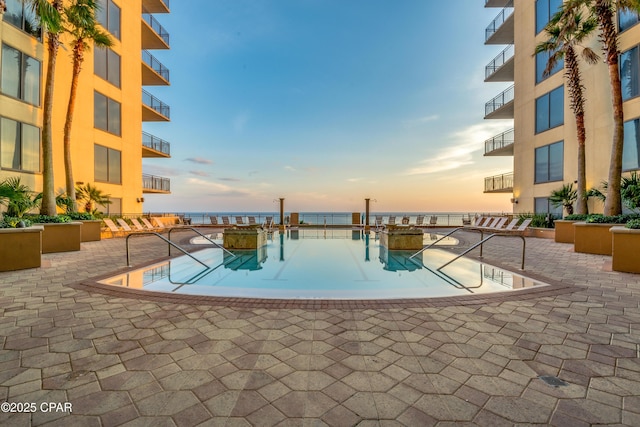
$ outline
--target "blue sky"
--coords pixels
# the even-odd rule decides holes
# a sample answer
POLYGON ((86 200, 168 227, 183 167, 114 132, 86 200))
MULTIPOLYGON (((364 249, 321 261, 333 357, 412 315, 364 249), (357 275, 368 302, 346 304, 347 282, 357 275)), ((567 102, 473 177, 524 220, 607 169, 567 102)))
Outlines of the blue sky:
POLYGON ((145 88, 171 107, 171 123, 145 123, 143 129, 171 143, 172 159, 144 159, 143 172, 171 178, 172 195, 146 195, 145 211, 275 211, 274 199, 285 197, 287 211, 362 211, 365 197, 374 198, 373 211, 455 211, 510 210, 509 195, 483 195, 483 177, 511 171, 512 158, 483 158, 483 141, 513 126, 512 121, 483 120, 484 104, 509 84, 484 83, 484 68, 505 46, 484 46, 484 30, 500 10, 484 8, 482 1, 382 0, 191 0, 171 2, 171 14, 156 17, 171 35, 171 50, 151 52, 171 71, 171 86, 145 88))

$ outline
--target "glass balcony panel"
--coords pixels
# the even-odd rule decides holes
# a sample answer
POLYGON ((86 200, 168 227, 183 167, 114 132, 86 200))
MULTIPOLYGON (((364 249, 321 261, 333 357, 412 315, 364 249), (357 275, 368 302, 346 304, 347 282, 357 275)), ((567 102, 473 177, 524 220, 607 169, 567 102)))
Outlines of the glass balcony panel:
POLYGON ((142 83, 144 85, 168 85, 170 80, 169 73, 169 69, 165 66, 146 50, 142 50, 142 57, 143 64, 142 83))
POLYGON ((146 91, 144 89, 142 92, 143 114, 143 121, 170 121, 170 107, 146 91))
POLYGON ((485 68, 485 82, 514 81, 514 45, 509 45, 488 64, 485 68))
POLYGON ((143 157, 170 157, 170 143, 159 138, 146 132, 142 132, 142 146, 148 150, 143 150, 143 157))
POLYGON ((508 173, 485 178, 484 193, 509 193, 513 191, 513 172, 508 173))
POLYGON ((170 179, 147 174, 143 174, 142 177, 143 181, 142 186, 145 193, 170 193, 170 179))
POLYGON ((153 15, 144 12, 142 15, 143 24, 142 22, 142 49, 168 49, 170 45, 169 33, 167 32, 153 15))
POLYGON ((514 133, 514 128, 508 130, 485 141, 485 156, 509 156, 513 155, 514 133))
POLYGON ((513 118, 514 85, 512 85, 501 93, 490 101, 485 104, 485 118, 491 118, 502 119, 513 118))

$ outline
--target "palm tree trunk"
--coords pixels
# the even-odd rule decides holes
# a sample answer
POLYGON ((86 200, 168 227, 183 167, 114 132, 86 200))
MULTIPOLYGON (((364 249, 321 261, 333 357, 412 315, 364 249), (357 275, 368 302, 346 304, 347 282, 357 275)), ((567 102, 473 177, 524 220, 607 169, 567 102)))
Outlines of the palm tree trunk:
POLYGON ((83 40, 77 40, 74 45, 73 64, 72 78, 71 83, 70 92, 64 128, 64 158, 66 185, 66 190, 67 196, 73 201, 73 212, 77 211, 77 207, 75 187, 75 183, 73 175, 71 153, 71 133, 79 75, 81 70, 81 66, 84 59, 84 44, 83 40))
MULTIPOLYGON (((47 47, 48 51, 47 72, 43 105, 42 149, 43 165, 42 171, 43 175, 43 195, 41 207, 41 214, 55 216, 57 213, 54 186, 53 152, 52 127, 52 117, 54 84, 55 70, 57 55, 59 47, 59 35, 55 33, 47 33, 47 47)), ((59 3, 60 11, 62 7, 61 2, 55 2, 59 3)))
POLYGON ((623 128, 624 118, 622 104, 622 94, 618 60, 619 54, 616 28, 613 17, 613 11, 610 0, 596 0, 595 8, 602 39, 606 61, 609 71, 613 108, 613 114, 614 124, 609 171, 607 192, 604 210, 604 214, 608 216, 618 215, 622 213, 622 206, 620 188, 622 169, 622 157, 624 138, 624 132, 623 128))

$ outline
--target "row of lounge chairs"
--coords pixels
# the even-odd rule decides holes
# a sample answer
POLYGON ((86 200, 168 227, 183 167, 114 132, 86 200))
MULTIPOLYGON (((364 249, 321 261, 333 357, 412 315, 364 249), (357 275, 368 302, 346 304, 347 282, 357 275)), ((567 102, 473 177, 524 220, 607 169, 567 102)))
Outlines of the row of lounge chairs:
MULTIPOLYGON (((255 216, 247 216, 247 223, 244 222, 244 217, 240 216, 235 216, 235 222, 236 223, 232 224, 229 216, 221 216, 221 221, 219 221, 217 216, 210 216, 210 221, 212 225, 221 226, 243 225, 258 225, 258 223, 255 216)), ((267 228, 271 228, 273 225, 273 217, 268 215, 261 224, 267 228)))
POLYGON ((151 231, 152 232, 159 232, 164 229, 164 225, 153 218, 150 219, 156 223, 155 227, 147 218, 142 217, 139 222, 137 218, 131 218, 130 221, 132 225, 131 226, 122 218, 116 218, 117 226, 111 218, 103 218, 103 221, 107 228, 107 230, 111 232, 112 236, 129 234, 135 232, 151 231))
MULTIPOLYGON (((417 215, 415 224, 410 224, 410 216, 404 215, 401 220, 401 225, 413 225, 419 227, 436 226, 438 221, 438 217, 434 215, 430 217, 430 218, 427 224, 426 220, 425 215, 417 215)), ((376 228, 382 228, 386 225, 397 225, 396 220, 396 216, 389 216, 388 220, 385 224, 383 221, 383 216, 376 215, 375 218, 375 224, 374 224, 376 228)))
POLYGON ((529 226, 532 220, 531 218, 525 219, 520 223, 520 218, 514 218, 506 225, 508 218, 503 216, 504 217, 479 217, 474 225, 465 226, 465 228, 476 231, 489 232, 500 234, 521 234, 525 232, 529 226))

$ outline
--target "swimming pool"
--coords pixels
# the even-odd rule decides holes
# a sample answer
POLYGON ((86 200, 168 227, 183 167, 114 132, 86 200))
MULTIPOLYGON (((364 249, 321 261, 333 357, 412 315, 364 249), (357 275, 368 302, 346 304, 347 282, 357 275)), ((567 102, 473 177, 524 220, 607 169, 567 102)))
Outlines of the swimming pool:
MULTIPOLYGON (((433 247, 413 258, 414 251, 390 251, 381 245, 375 234, 349 230, 296 230, 280 233, 274 232, 266 245, 257 250, 237 250, 230 253, 219 248, 208 247, 192 254, 209 267, 207 268, 185 255, 99 281, 104 284, 176 294, 225 297, 307 299, 383 299, 449 297, 523 289, 546 284, 499 268, 467 258, 462 258, 438 272, 437 268, 456 256, 450 252, 433 247)), ((438 235, 424 234, 425 244, 437 239, 438 235)), ((441 245, 456 244, 456 239, 446 238, 441 245)), ((215 241, 221 242, 221 235, 213 236, 215 241)), ((205 243, 201 237, 193 243, 205 243)))

